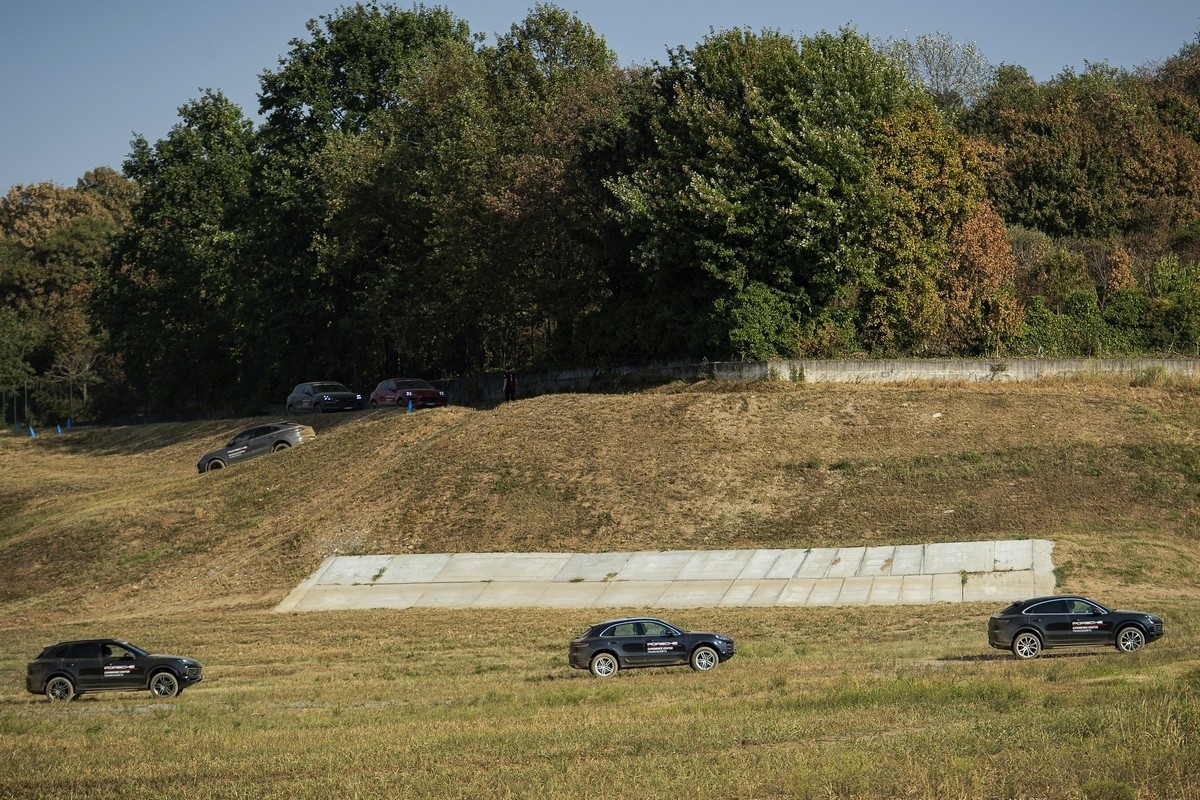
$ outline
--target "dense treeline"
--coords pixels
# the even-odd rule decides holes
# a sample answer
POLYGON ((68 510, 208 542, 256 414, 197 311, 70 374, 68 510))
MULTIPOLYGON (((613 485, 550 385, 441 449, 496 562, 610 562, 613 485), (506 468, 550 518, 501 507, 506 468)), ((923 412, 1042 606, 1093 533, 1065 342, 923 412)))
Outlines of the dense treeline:
POLYGON ((157 143, 135 138, 121 174, 98 168, 69 189, 47 184, 13 187, 0 203, 0 390, 32 384, 42 418, 198 408, 246 411, 279 401, 293 383, 320 376, 367 388, 392 373, 440 377, 513 367, 527 369, 653 360, 883 355, 1106 355, 1151 352, 1198 353, 1200 331, 1200 38, 1163 62, 1131 73, 1098 65, 1039 84, 1017 65, 993 69, 978 52, 937 34, 911 42, 874 42, 850 29, 796 39, 774 31, 721 30, 649 67, 622 68, 597 32, 561 8, 541 4, 489 46, 443 7, 356 5, 312 21, 275 69, 261 73, 260 126, 215 90, 182 105, 174 128, 157 143))

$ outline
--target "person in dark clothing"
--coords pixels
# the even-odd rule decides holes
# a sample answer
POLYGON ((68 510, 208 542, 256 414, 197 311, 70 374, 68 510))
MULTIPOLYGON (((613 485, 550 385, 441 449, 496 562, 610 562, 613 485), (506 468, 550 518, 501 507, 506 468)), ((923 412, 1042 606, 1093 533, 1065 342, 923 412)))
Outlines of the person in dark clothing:
POLYGON ((511 369, 507 369, 504 374, 504 392, 505 402, 507 402, 515 400, 517 385, 517 381, 515 375, 511 369))

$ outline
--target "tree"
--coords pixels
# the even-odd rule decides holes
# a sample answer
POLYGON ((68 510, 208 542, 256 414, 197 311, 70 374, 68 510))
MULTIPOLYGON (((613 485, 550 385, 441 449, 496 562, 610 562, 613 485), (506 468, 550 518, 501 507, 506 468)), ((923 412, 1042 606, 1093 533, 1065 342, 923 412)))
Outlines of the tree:
POLYGON ((278 69, 261 75, 260 109, 266 119, 260 132, 261 156, 256 167, 256 194, 251 215, 259 221, 249 258, 265 287, 271 287, 272 302, 258 304, 250 321, 254 345, 247 357, 262 380, 253 392, 262 399, 294 383, 298 374, 319 374, 357 384, 376 374, 382 365, 375 356, 384 349, 377 336, 387 332, 374 324, 381 314, 396 319, 400 310, 368 305, 380 299, 375 291, 360 291, 360 283, 372 281, 380 253, 366 254, 345 242, 331 242, 325 226, 333 219, 344 216, 338 181, 349 173, 334 161, 344 156, 353 161, 386 145, 387 119, 409 107, 405 88, 418 65, 441 50, 472 45, 469 27, 444 8, 416 5, 406 11, 389 4, 353 5, 307 23, 308 39, 295 39, 278 69))
POLYGON ((653 355, 766 358, 797 353, 802 342, 861 341, 884 352, 920 345, 941 330, 940 261, 947 253, 949 235, 980 195, 977 169, 963 140, 938 120, 925 94, 864 38, 849 30, 796 41, 779 33, 732 30, 711 35, 693 50, 678 49, 659 76, 664 108, 653 124, 655 153, 633 172, 612 183, 629 237, 638 242, 636 258, 645 276, 650 309, 642 340, 653 355))
POLYGON ((97 311, 112 334, 112 345, 122 358, 131 379, 154 409, 167 410, 190 406, 235 409, 244 401, 244 349, 250 337, 244 323, 249 308, 269 294, 245 261, 251 177, 256 145, 253 127, 238 107, 218 92, 210 91, 179 109, 180 119, 164 139, 152 145, 138 136, 124 168, 141 190, 131 221, 98 293, 97 311))
POLYGON ((926 88, 938 108, 952 118, 970 107, 985 94, 995 75, 995 69, 974 42, 956 42, 947 32, 920 35, 916 40, 902 39, 890 39, 881 45, 882 50, 901 65, 911 81, 926 88))

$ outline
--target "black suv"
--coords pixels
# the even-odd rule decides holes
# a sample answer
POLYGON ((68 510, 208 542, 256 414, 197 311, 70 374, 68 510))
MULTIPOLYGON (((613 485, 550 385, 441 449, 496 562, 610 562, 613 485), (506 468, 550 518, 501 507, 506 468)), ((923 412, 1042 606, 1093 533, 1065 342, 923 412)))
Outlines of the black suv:
POLYGON ((606 678, 615 675, 622 668, 681 665, 688 664, 696 671, 706 672, 734 656, 734 641, 729 637, 709 632, 686 632, 659 619, 641 617, 614 619, 591 626, 570 643, 569 662, 571 667, 589 670, 596 677, 606 678))
POLYGON ((364 408, 363 394, 352 391, 340 383, 326 381, 297 384, 286 400, 286 409, 288 414, 303 412, 321 413, 335 411, 360 410, 364 408))
POLYGON ((44 694, 52 701, 68 701, 86 692, 121 690, 149 690, 153 697, 174 697, 189 686, 202 680, 202 665, 193 659, 170 655, 153 655, 127 642, 111 639, 93 639, 63 642, 46 647, 27 667, 26 689, 32 694, 44 694))
POLYGON ((1112 610, 1088 598, 1068 595, 1041 597, 1015 602, 988 620, 988 645, 998 649, 1009 649, 1020 659, 1034 659, 1045 649, 1067 646, 1115 646, 1120 652, 1133 652, 1164 635, 1164 623, 1160 617, 1140 611, 1112 610))

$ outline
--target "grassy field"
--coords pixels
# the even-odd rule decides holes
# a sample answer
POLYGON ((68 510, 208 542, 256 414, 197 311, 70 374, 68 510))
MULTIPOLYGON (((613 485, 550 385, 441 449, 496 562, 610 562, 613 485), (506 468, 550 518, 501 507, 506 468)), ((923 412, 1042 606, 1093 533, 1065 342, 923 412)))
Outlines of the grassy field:
POLYGON ((1200 798, 1200 549, 1195 544, 1200 511, 1200 394, 1194 386, 1067 383, 1014 386, 791 387, 772 384, 671 386, 637 394, 541 397, 492 409, 362 413, 312 418, 319 435, 312 444, 211 475, 194 475, 195 458, 225 441, 244 421, 75 430, 62 437, 0 437, 0 798, 151 797, 208 798, 679 796, 838 798, 1200 798), (1109 650, 1061 651, 1027 664, 985 646, 984 625, 994 606, 712 610, 663 613, 671 621, 732 634, 740 653, 709 676, 682 670, 631 671, 605 683, 565 666, 567 641, 602 612, 416 610, 278 615, 269 609, 331 553, 656 549, 852 545, 1031 537, 1053 538, 1061 589, 1164 615, 1169 635, 1132 657, 1109 650), (24 665, 46 642, 108 634, 204 661, 207 679, 175 700, 152 702, 147 693, 91 695, 60 707, 23 692, 24 665))
POLYGON ((286 615, 239 611, 195 618, 140 618, 107 623, 107 629, 166 651, 197 655, 206 665, 206 680, 172 701, 151 701, 147 693, 90 695, 60 707, 18 692, 25 654, 47 639, 96 633, 95 622, 7 634, 0 670, 1 797, 38 798, 131 796, 164 798, 495 797, 670 797, 685 796, 832 798, 1192 798, 1200 796, 1200 657, 1200 617, 1193 602, 1156 605, 1170 623, 1169 637, 1128 658, 1111 651, 1062 651, 1028 664, 980 646, 988 608, 751 609, 669 614, 683 624, 716 628, 737 635, 739 654, 707 676, 680 669, 629 670, 604 683, 565 665, 566 643, 592 617, 586 612, 407 611, 286 615))

